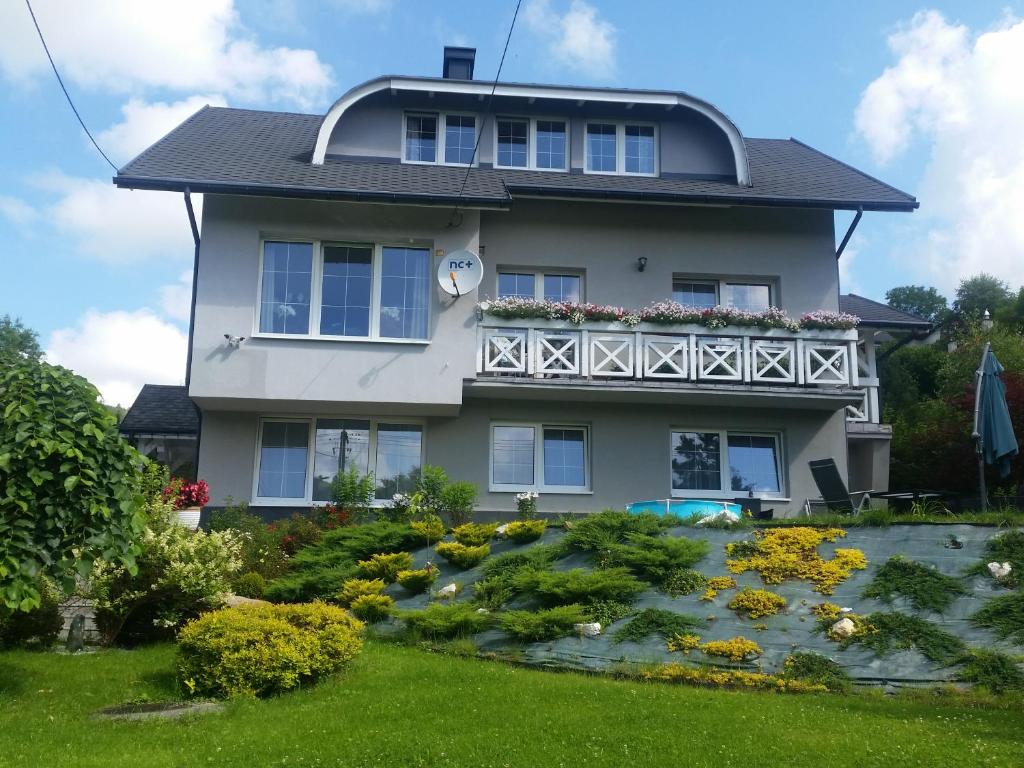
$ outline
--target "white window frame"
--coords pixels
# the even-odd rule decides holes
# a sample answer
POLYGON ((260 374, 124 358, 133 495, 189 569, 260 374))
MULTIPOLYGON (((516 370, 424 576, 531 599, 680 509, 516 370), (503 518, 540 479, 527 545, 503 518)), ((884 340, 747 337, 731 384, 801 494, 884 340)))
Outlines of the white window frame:
POLYGON ((253 328, 250 338, 369 342, 425 345, 430 343, 434 308, 434 292, 428 289, 427 316, 427 338, 421 339, 381 336, 379 332, 380 326, 380 291, 382 279, 383 248, 413 248, 427 251, 430 261, 427 278, 432 281, 435 262, 432 244, 421 242, 405 243, 384 241, 375 243, 355 240, 304 238, 291 236, 279 237, 268 234, 260 238, 257 289, 253 328), (266 242, 311 243, 313 247, 312 283, 310 293, 309 334, 298 334, 263 332, 260 328, 262 306, 262 286, 264 271, 265 246, 266 242), (345 336, 320 333, 325 246, 371 247, 372 251, 369 332, 367 336, 345 336))
POLYGON ((658 123, 629 120, 605 120, 597 118, 585 121, 583 131, 583 174, 598 175, 616 175, 650 177, 656 177, 660 175, 660 132, 658 123), (625 129, 627 125, 653 128, 654 156, 654 169, 652 173, 630 172, 625 170, 625 129), (588 143, 587 138, 590 125, 614 125, 616 129, 616 171, 590 170, 589 166, 588 143))
POLYGON ((568 118, 552 116, 530 117, 519 115, 501 115, 493 120, 493 167, 508 170, 532 170, 544 172, 567 173, 570 166, 571 132, 571 123, 568 118), (498 161, 498 121, 511 121, 527 123, 527 166, 502 165, 498 161), (563 167, 559 168, 540 167, 537 163, 537 127, 538 121, 547 122, 562 122, 565 127, 565 161, 563 167))
POLYGON ((591 455, 591 428, 589 424, 577 423, 514 421, 492 421, 489 426, 488 441, 489 445, 488 482, 489 493, 517 493, 527 491, 535 491, 539 493, 582 495, 592 494, 591 455), (583 486, 549 486, 544 483, 544 444, 543 433, 545 428, 581 430, 584 436, 584 478, 585 482, 583 486), (534 481, 533 485, 523 484, 495 484, 494 479, 494 439, 495 429, 501 427, 529 427, 534 429, 534 481))
POLYGON ((544 276, 571 276, 580 278, 580 302, 586 302, 586 278, 585 271, 574 268, 567 268, 563 269, 555 267, 541 269, 500 265, 496 268, 494 288, 496 297, 499 297, 499 282, 501 274, 516 274, 526 276, 532 276, 534 285, 533 298, 539 301, 544 299, 544 276))
POLYGON ((672 276, 673 294, 675 282, 684 282, 696 284, 713 285, 715 288, 716 304, 722 305, 723 296, 726 286, 735 284, 740 285, 757 285, 767 287, 769 292, 769 307, 778 307, 778 280, 766 277, 722 276, 709 276, 705 275, 695 276, 677 273, 672 276))
POLYGON ((479 147, 481 124, 480 116, 472 112, 456 111, 409 110, 403 113, 402 128, 401 162, 407 164, 432 165, 440 165, 458 167, 477 167, 479 163, 479 151, 475 154, 472 164, 462 163, 450 163, 445 161, 446 125, 446 117, 471 117, 474 121, 474 144, 479 147), (408 130, 408 120, 410 116, 420 117, 425 116, 435 117, 437 121, 436 152, 434 161, 412 160, 407 159, 406 153, 408 130))
POLYGON ((784 452, 785 440, 782 432, 771 431, 684 426, 672 426, 669 431, 669 458, 668 465, 670 494, 673 498, 710 499, 733 499, 741 497, 745 492, 731 490, 731 466, 729 457, 728 436, 746 436, 771 437, 775 443, 776 472, 779 479, 779 493, 759 491, 754 493, 754 498, 787 501, 787 487, 785 471, 786 463, 784 452), (687 489, 677 489, 673 487, 672 454, 674 447, 674 437, 675 433, 713 433, 719 435, 720 447, 720 480, 721 490, 687 489))
MULTIPOLYGON (((329 501, 313 501, 312 496, 316 424, 318 420, 357 420, 369 422, 368 465, 367 471, 375 475, 377 456, 377 435, 379 425, 412 425, 419 426, 421 430, 420 451, 420 468, 424 466, 426 454, 427 426, 425 419, 410 417, 368 417, 364 415, 332 415, 294 416, 280 415, 259 417, 256 440, 250 503, 254 506, 318 507, 330 503, 329 501), (298 498, 258 497, 262 442, 264 423, 274 423, 306 423, 308 428, 306 475, 304 487, 304 497, 298 498)), ((389 499, 375 499, 372 506, 383 507, 391 503, 389 499)))

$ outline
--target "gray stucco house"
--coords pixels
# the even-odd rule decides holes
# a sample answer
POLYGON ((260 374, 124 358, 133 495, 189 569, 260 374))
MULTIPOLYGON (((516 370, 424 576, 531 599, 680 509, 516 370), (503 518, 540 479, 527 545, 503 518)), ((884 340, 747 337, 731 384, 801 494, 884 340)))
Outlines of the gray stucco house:
POLYGON ((699 308, 730 306, 734 315, 783 311, 791 318, 841 309, 833 211, 913 211, 916 199, 796 140, 750 139, 716 107, 686 93, 499 83, 472 80, 472 50, 446 49, 444 78, 384 76, 352 88, 321 116, 206 107, 121 169, 114 181, 121 188, 182 191, 205 194, 200 231, 196 223, 196 277, 187 387, 202 416, 198 474, 209 481, 214 506, 229 497, 269 510, 306 508, 328 498, 329 482, 341 468, 375 472, 381 501, 409 487, 424 462, 444 466, 452 477, 477 483, 483 511, 513 511, 517 491, 536 490, 542 511, 588 511, 656 497, 762 498, 779 513, 797 510, 815 490, 806 462, 831 455, 856 480, 877 484, 887 472, 886 428, 879 424, 873 354, 875 333, 925 330, 897 325, 858 329, 666 322, 654 312, 585 321, 508 314, 509 305, 537 309, 543 301, 580 302, 632 309, 670 300, 699 308), (465 251, 481 275, 479 286, 455 296, 446 281, 465 251), (866 435, 851 452, 848 432, 866 435))

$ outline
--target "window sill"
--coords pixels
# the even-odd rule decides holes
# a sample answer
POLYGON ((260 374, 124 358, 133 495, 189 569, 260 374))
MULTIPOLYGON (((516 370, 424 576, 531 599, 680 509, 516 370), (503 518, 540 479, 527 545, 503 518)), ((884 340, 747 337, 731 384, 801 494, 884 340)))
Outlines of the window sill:
MULTIPOLYGON (((673 490, 670 497, 674 499, 695 500, 732 501, 750 497, 738 495, 743 492, 701 491, 703 490, 683 491, 673 490)), ((787 497, 760 493, 755 493, 753 499, 768 502, 772 502, 787 503, 791 502, 791 498, 787 497)))
POLYGON ((310 335, 263 333, 254 333, 250 338, 254 340, 284 340, 352 343, 387 344, 394 344, 424 346, 431 344, 431 340, 425 339, 378 338, 364 337, 318 336, 310 335))
POLYGON ((535 492, 541 495, 593 495, 593 490, 589 489, 553 488, 545 488, 530 486, 496 486, 492 485, 487 489, 491 493, 507 493, 516 494, 526 492, 535 492))

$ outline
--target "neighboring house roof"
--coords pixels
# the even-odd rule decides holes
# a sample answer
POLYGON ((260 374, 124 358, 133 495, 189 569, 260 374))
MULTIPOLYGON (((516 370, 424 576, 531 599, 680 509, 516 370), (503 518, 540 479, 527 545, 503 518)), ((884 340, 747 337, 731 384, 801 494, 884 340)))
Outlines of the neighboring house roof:
POLYGON ((466 168, 437 165, 404 164, 397 161, 328 158, 321 166, 309 161, 323 117, 319 116, 225 108, 205 107, 121 169, 113 180, 118 187, 128 188, 289 197, 450 204, 460 200, 468 206, 506 207, 516 194, 565 197, 849 209, 909 211, 918 207, 916 199, 796 140, 745 139, 750 168, 751 186, 724 181, 684 178, 618 176, 484 168, 466 168))
POLYGON ((931 330, 933 324, 922 317, 893 308, 885 304, 854 294, 842 294, 839 302, 840 310, 860 317, 861 321, 860 325, 867 327, 900 330, 931 330))
POLYGON ((123 434, 199 434, 199 411, 189 397, 185 386, 160 385, 145 384, 119 426, 119 431, 123 434))

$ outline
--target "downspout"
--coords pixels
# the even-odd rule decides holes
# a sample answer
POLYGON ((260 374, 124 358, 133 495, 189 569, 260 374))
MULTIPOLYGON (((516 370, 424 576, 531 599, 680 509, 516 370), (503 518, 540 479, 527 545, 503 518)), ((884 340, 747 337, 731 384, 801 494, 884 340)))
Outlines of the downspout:
POLYGON ((849 227, 836 252, 836 259, 838 260, 844 251, 863 215, 863 206, 858 206, 857 211, 849 227))
MULTIPOLYGON (((198 275, 200 248, 200 234, 190 194, 190 190, 187 186, 184 191, 184 201, 194 241, 194 255, 188 337, 185 381, 186 393, 189 394, 191 375, 197 296, 198 275)), ((196 441, 194 467, 198 480, 199 463, 203 416, 202 410, 195 405, 198 417, 198 430, 196 436, 196 441)))

